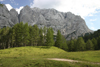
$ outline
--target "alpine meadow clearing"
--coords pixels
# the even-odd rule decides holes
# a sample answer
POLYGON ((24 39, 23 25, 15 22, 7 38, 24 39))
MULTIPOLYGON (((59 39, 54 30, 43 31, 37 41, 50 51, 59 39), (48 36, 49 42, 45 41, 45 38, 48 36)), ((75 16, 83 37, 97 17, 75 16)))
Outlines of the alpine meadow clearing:
POLYGON ((26 46, 28 47, 18 47, 12 48, 1 50, 0 51, 0 67, 100 67, 100 64, 96 64, 96 63, 100 63, 100 53, 99 49, 98 51, 85 51, 81 52, 83 51, 79 52, 67 52, 59 48, 55 47, 50 47, 50 48, 43 46, 34 47, 30 46, 26 46), (57 58, 70 59, 75 60, 82 61, 84 62, 75 62, 59 61, 51 60, 47 60, 47 58, 57 58), (87 63, 84 63, 85 62, 87 63))

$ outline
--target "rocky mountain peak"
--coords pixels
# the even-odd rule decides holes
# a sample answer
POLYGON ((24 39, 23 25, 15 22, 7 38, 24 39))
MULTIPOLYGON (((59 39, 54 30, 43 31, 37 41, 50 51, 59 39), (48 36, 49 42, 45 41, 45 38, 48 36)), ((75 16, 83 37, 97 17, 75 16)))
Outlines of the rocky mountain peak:
POLYGON ((70 12, 65 13, 57 11, 58 10, 52 9, 41 9, 36 7, 32 8, 28 7, 30 6, 25 6, 21 11, 19 15, 18 14, 15 10, 16 9, 13 9, 9 11, 8 10, 5 5, 2 7, 0 7, 0 27, 7 26, 11 26, 11 27, 15 24, 21 22, 26 23, 26 22, 30 25, 32 25, 37 24, 39 28, 46 26, 47 27, 52 27, 54 31, 55 36, 56 35, 58 30, 60 30, 62 34, 66 36, 67 37, 66 39, 76 38, 82 34, 89 33, 87 32, 92 32, 86 25, 85 21, 79 16, 75 15, 70 12))

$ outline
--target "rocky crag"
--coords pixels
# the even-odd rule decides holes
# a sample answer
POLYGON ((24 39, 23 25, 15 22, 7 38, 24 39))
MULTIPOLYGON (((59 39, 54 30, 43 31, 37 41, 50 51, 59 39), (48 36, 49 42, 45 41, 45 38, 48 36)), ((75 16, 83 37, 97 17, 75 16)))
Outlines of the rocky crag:
POLYGON ((19 15, 15 9, 11 9, 9 12, 7 8, 4 4, 2 8, 2 6, 0 6, 0 26, 1 28, 6 26, 10 26, 11 27, 15 24, 21 22, 26 23, 26 22, 30 25, 32 25, 37 24, 39 28, 46 26, 47 27, 52 27, 54 31, 55 36, 57 32, 57 30, 60 30, 62 34, 66 36, 66 40, 67 38, 68 40, 72 38, 76 38, 81 35, 89 32, 92 32, 87 26, 84 20, 85 19, 83 19, 79 16, 75 15, 70 12, 65 13, 57 11, 58 10, 52 9, 40 9, 35 7, 33 8, 28 7, 30 6, 25 6, 20 12, 20 13, 19 15))

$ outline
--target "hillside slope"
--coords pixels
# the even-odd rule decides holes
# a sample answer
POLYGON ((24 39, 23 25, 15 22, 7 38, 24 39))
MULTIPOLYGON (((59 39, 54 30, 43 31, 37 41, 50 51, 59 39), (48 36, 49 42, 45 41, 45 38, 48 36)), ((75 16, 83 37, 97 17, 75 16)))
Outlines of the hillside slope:
POLYGON ((100 56, 99 58, 100 52, 100 51, 93 51, 77 52, 65 52, 65 51, 60 49, 56 47, 46 48, 47 47, 43 47, 39 46, 41 47, 19 47, 13 48, 2 50, 0 50, 0 67, 20 67, 18 66, 25 67, 41 67, 39 66, 44 67, 70 67, 68 66, 73 67, 73 66, 76 67, 82 67, 86 66, 93 67, 100 67, 100 65, 95 64, 91 64, 92 61, 93 63, 96 62, 100 62, 100 56), (89 62, 91 62, 89 63, 81 63, 79 62, 75 63, 71 63, 64 61, 66 62, 57 61, 47 60, 47 58, 65 58, 80 60, 86 62, 84 61, 89 62))

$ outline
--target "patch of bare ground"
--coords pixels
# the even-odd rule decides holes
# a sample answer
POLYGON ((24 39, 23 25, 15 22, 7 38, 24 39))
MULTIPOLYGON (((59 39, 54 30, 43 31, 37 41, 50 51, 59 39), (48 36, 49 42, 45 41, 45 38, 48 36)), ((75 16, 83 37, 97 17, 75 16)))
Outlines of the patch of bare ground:
POLYGON ((95 64, 99 64, 100 66, 100 63, 93 62, 89 62, 85 61, 87 62, 83 61, 75 60, 68 59, 56 58, 47 58, 47 60, 50 60, 61 61, 73 62, 77 62, 86 63, 95 64))

